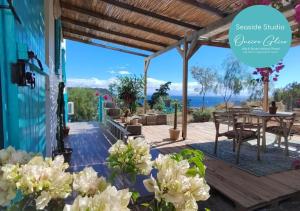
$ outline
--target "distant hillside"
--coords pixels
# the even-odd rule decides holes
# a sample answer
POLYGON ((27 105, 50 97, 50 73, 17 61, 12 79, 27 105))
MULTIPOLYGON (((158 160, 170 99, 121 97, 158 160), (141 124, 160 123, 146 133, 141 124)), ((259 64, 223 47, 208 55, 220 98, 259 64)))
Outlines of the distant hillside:
POLYGON ((77 87, 68 87, 68 92, 73 90, 76 89, 83 89, 90 90, 94 90, 96 94, 96 90, 97 91, 101 94, 99 95, 103 95, 107 94, 110 95, 110 93, 108 89, 102 88, 91 88, 77 87))
POLYGON ((98 102, 99 98, 96 96, 96 92, 99 92, 101 96, 102 95, 109 94, 109 92, 107 89, 95 88, 78 88, 72 87, 74 88, 68 88, 68 101, 70 102, 74 102, 74 113, 75 114, 70 117, 72 121, 89 121, 96 120, 97 118, 97 112, 98 102))

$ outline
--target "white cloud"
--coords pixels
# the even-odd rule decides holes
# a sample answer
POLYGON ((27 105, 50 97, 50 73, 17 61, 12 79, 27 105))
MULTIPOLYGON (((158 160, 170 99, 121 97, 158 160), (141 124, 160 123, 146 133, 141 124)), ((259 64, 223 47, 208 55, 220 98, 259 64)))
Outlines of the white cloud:
POLYGON ((129 71, 125 70, 118 70, 120 71, 116 70, 111 70, 106 72, 109 72, 107 73, 114 74, 127 75, 131 74, 129 71))
POLYGON ((111 78, 106 80, 102 79, 94 78, 95 77, 91 78, 71 78, 67 79, 67 87, 76 87, 93 88, 108 88, 108 85, 111 83, 115 82, 117 79, 114 77, 111 78))
POLYGON ((115 74, 117 72, 113 70, 109 70, 111 71, 107 71, 111 74, 115 74))
MULTIPOLYGON (((159 88, 160 85, 166 83, 167 81, 157 79, 153 78, 148 78, 148 94, 152 94, 155 90, 155 89, 159 88)), ((182 82, 172 82, 170 88, 169 94, 172 95, 182 95, 182 82)), ((188 94, 191 95, 196 95, 199 93, 195 92, 195 88, 199 87, 198 83, 196 82, 189 82, 188 85, 188 94)))
MULTIPOLYGON (((106 80, 93 77, 91 78, 71 78, 67 79, 67 86, 70 87, 74 87, 95 88, 108 88, 108 85, 112 83, 117 81, 117 78, 113 77, 110 78, 106 80)), ((166 83, 167 81, 157 79, 148 77, 148 94, 152 94, 160 85, 166 83)), ((169 95, 182 95, 182 83, 180 82, 172 82, 169 93, 171 94, 169 95)), ((191 97, 191 95, 195 95, 199 94, 194 89, 200 86, 196 83, 198 82, 189 82, 188 85, 188 93, 191 97)))
POLYGON ((127 75, 132 74, 128 71, 124 70, 120 71, 117 72, 122 75, 127 75))

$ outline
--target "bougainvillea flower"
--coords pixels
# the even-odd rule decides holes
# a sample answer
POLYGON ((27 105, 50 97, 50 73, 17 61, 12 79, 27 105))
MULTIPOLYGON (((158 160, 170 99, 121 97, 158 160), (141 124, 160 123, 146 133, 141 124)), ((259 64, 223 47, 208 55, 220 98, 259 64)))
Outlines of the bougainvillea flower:
POLYGON ((271 4, 271 0, 244 0, 244 2, 247 6, 260 5, 269 5, 271 4))
POLYGON ((295 19, 300 25, 300 4, 298 4, 295 8, 295 19))

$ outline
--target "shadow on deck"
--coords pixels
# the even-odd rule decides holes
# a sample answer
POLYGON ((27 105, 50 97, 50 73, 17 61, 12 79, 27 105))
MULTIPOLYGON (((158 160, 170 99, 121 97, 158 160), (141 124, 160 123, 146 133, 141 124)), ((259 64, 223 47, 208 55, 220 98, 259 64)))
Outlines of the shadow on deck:
MULTIPOLYGON (((299 196, 300 190, 300 170, 287 171, 262 177, 257 177, 223 161, 212 157, 207 156, 206 161, 207 171, 206 178, 209 184, 212 188, 210 200, 200 204, 201 210, 205 208, 209 208, 213 211, 250 210, 279 211, 300 211, 300 201, 291 197, 299 196), (274 207, 261 209, 260 207, 272 206, 274 207), (281 203, 283 200, 287 200, 287 202, 281 203)), ((74 172, 80 171, 87 166, 91 166, 98 172, 99 176, 109 177, 109 169, 105 166, 105 161, 108 155, 108 150, 111 145, 110 141, 106 137, 107 133, 103 128, 99 127, 99 123, 95 122, 80 122, 78 123, 70 123, 70 135, 66 140, 69 146, 73 148, 70 170, 74 172)), ((176 152, 189 147, 193 140, 174 142, 168 141, 168 130, 169 126, 163 125, 161 126, 148 126, 143 127, 143 133, 147 140, 151 142, 152 148, 151 152, 155 158, 159 152, 163 154, 176 152)), ((198 144, 202 140, 213 140, 212 135, 212 128, 205 123, 203 128, 199 129, 197 125, 190 126, 189 131, 189 138, 193 135, 198 139, 198 144)), ((142 181, 144 177, 139 177, 135 187, 143 197, 151 197, 151 194, 146 191, 143 186, 142 181)), ((123 187, 117 182, 116 187, 123 187)))
MULTIPOLYGON (((237 166, 224 161, 217 157, 213 157, 206 154, 206 159, 205 163, 207 167, 206 172, 206 179, 211 187, 231 201, 236 206, 232 206, 231 209, 239 210, 292 211, 300 211, 300 170, 294 170, 282 171, 279 173, 270 174, 263 176, 256 176, 242 169, 237 166)), ((193 123, 188 125, 188 138, 184 141, 170 141, 168 131, 169 126, 165 125, 155 126, 143 126, 143 134, 152 147, 158 149, 161 153, 165 154, 179 151, 185 148, 190 148, 195 144, 211 146, 214 146, 215 129, 212 122, 205 123, 193 123)), ((294 136, 292 140, 300 143, 300 136, 294 136)), ((274 137, 269 136, 267 141, 271 141, 274 137)), ((285 158, 282 152, 282 159, 286 159, 285 158)), ((223 211, 228 209, 219 209, 223 211)), ((291 148, 295 145, 291 144, 291 148)))

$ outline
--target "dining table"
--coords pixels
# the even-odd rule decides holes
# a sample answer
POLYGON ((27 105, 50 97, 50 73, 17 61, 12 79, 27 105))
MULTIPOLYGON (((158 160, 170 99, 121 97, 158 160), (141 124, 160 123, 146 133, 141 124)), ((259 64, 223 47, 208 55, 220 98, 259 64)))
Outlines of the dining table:
POLYGON ((260 110, 252 110, 250 113, 250 115, 259 119, 260 121, 261 119, 262 127, 262 144, 261 146, 263 151, 267 150, 266 149, 266 136, 267 122, 270 120, 272 120, 280 124, 285 134, 288 136, 288 129, 284 123, 284 120, 293 116, 295 114, 291 112, 278 112, 275 114, 271 114, 268 112, 267 112, 260 110))

